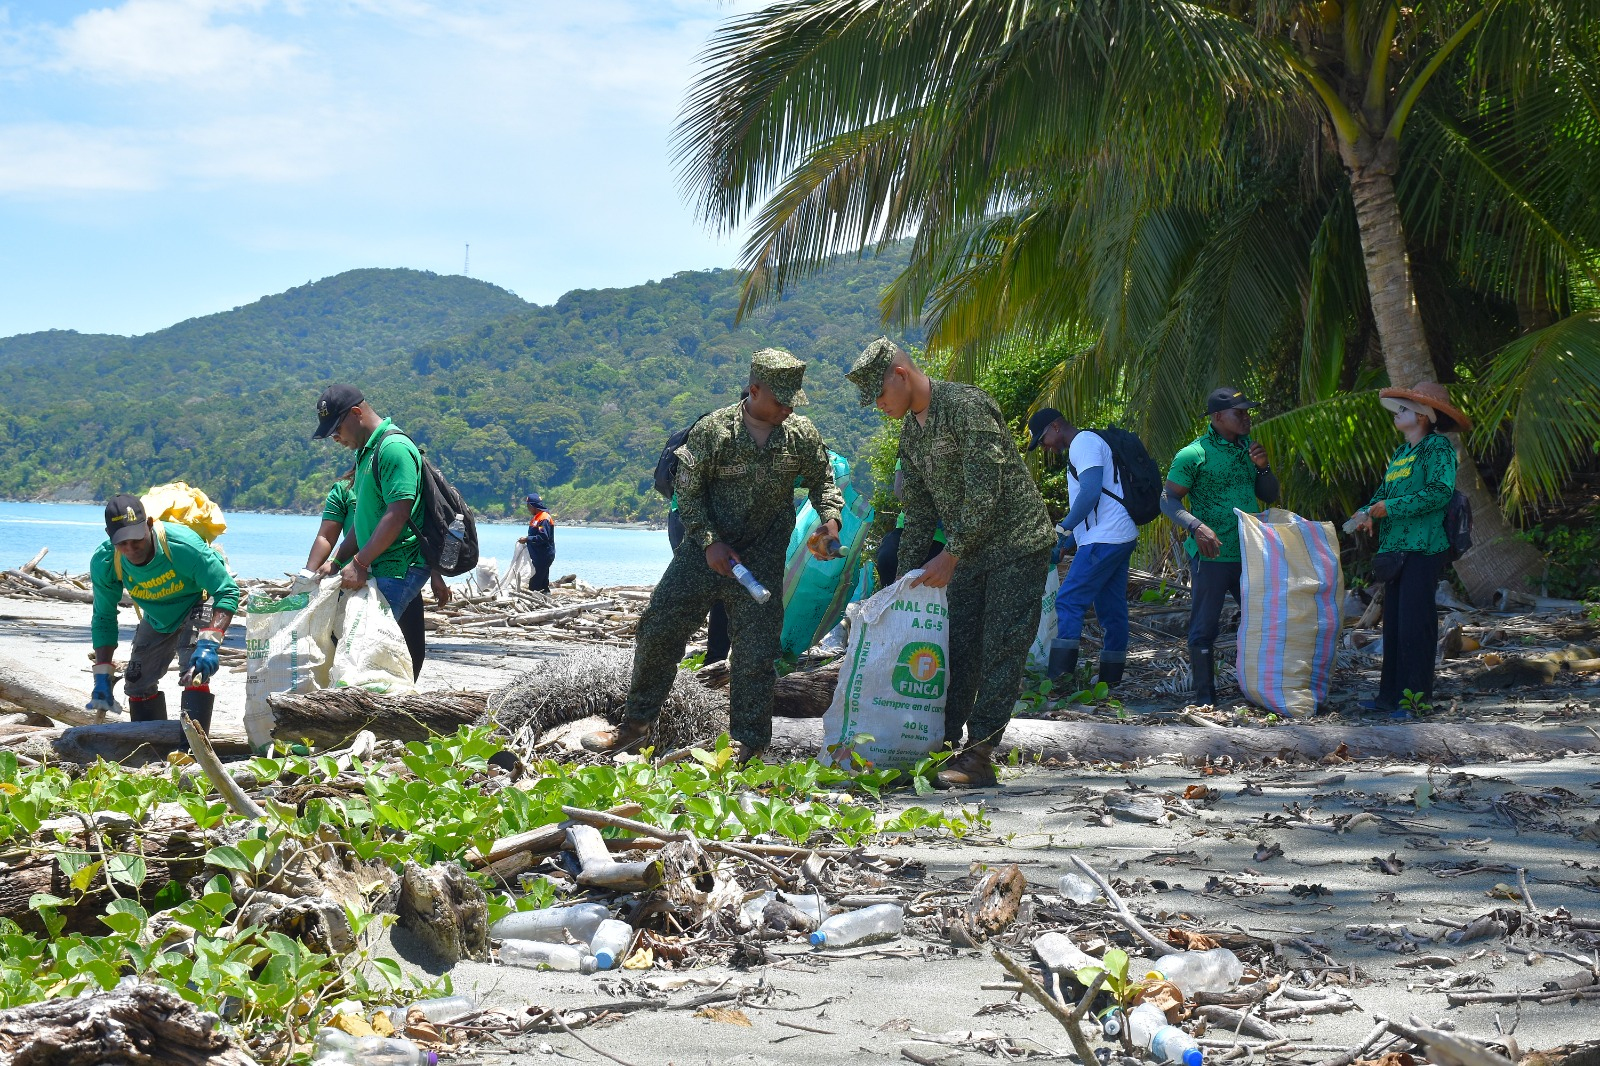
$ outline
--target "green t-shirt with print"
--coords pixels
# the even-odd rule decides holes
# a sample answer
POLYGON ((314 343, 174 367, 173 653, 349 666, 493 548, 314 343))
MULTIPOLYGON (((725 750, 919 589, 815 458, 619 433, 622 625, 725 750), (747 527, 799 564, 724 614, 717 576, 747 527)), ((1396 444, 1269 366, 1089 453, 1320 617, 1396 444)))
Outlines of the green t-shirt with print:
POLYGON ((1430 433, 1415 445, 1405 441, 1395 450, 1383 481, 1368 504, 1385 501, 1387 516, 1375 520, 1381 552, 1411 551, 1430 555, 1447 551, 1449 543, 1444 524, 1444 514, 1455 491, 1457 468, 1456 452, 1449 439, 1438 433, 1430 433))
MULTIPOLYGON (((1247 435, 1232 443, 1213 427, 1202 436, 1177 452, 1166 479, 1189 490, 1183 507, 1213 531, 1222 547, 1215 562, 1240 562, 1241 558, 1236 508, 1249 514, 1260 513, 1255 486, 1259 471, 1249 456, 1250 439, 1247 435)), ((1197 542, 1191 536, 1186 539, 1185 548, 1191 558, 1199 555, 1197 542)))

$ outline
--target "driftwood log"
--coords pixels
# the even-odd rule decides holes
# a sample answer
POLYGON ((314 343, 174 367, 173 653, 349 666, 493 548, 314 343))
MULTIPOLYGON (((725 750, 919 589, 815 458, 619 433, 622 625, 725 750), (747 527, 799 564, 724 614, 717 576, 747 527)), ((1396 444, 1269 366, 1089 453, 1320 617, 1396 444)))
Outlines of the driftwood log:
MULTIPOLYGON (((1589 733, 1564 733, 1488 723, 1454 722, 1362 726, 1286 725, 1271 727, 1221 727, 1161 726, 1119 723, 1015 720, 1010 724, 998 754, 1002 756, 1015 747, 1027 758, 1120 762, 1174 755, 1191 761, 1226 756, 1246 763, 1276 757, 1317 761, 1345 746, 1344 755, 1351 759, 1384 758, 1450 763, 1477 760, 1499 760, 1514 754, 1555 755, 1567 752, 1600 752, 1600 739, 1589 733)), ((773 757, 814 755, 821 750, 822 732, 820 722, 791 720, 774 722, 773 757)))
MULTIPOLYGON (((183 750, 186 745, 180 722, 175 719, 147 722, 113 721, 67 729, 51 743, 55 753, 62 760, 88 765, 101 758, 132 767, 162 761, 172 752, 183 750)), ((251 751, 244 735, 218 732, 211 736, 213 746, 220 754, 232 757, 248 757, 251 751)))
POLYGON ((31 712, 43 714, 55 720, 71 725, 89 725, 106 721, 106 717, 83 709, 87 696, 12 661, 0 661, 0 698, 31 712))
POLYGON ((774 716, 780 718, 806 719, 823 717, 832 699, 840 671, 839 661, 812 670, 798 671, 779 677, 774 688, 774 716))
POLYGON ((56 998, 0 1012, 0 1061, 21 1066, 161 1066, 254 1066, 254 1060, 220 1031, 217 1015, 202 1012, 172 992, 153 985, 138 984, 83 998, 56 998))
POLYGON ((268 697, 275 718, 273 735, 276 739, 289 742, 307 741, 319 748, 339 746, 366 728, 382 739, 423 740, 436 735, 453 735, 461 725, 470 725, 484 715, 487 693, 466 691, 440 691, 381 696, 358 688, 341 688, 301 694, 279 693, 268 697))

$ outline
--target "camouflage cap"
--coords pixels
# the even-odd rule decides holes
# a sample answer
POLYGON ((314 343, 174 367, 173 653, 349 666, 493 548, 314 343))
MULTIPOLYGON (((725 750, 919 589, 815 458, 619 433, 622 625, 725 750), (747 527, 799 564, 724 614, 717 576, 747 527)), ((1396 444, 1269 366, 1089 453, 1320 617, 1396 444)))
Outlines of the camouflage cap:
POLYGON ((771 348, 758 351, 752 356, 750 382, 762 385, 770 391, 777 402, 791 408, 807 405, 809 401, 802 388, 803 377, 807 364, 783 349, 771 348))
POLYGON ((870 344, 856 359, 847 375, 848 379, 858 387, 861 407, 873 406, 882 392, 884 380, 896 355, 902 350, 887 338, 880 338, 870 344))

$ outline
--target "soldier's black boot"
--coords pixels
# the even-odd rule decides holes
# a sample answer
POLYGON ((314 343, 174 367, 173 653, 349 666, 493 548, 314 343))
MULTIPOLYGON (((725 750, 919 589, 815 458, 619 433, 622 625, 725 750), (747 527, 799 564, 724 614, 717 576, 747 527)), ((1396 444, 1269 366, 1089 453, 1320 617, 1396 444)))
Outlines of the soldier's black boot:
POLYGON ((1109 689, 1113 689, 1123 680, 1125 669, 1125 661, 1121 660, 1112 661, 1103 658, 1099 661, 1098 672, 1098 680, 1105 683, 1109 689))
POLYGON ((167 710, 164 692, 159 691, 148 697, 137 697, 129 696, 128 705, 130 721, 158 721, 167 719, 167 710))
POLYGON ((1214 670, 1214 650, 1208 646, 1189 645, 1189 654, 1193 684, 1193 703, 1199 705, 1214 705, 1216 700, 1214 670))
POLYGON ((1075 673, 1079 656, 1079 649, 1077 645, 1070 645, 1062 639, 1055 639, 1051 641, 1047 669, 1047 676, 1052 682, 1075 673))
POLYGON ((180 700, 180 707, 184 714, 191 718, 200 729, 208 734, 216 696, 208 688, 190 687, 183 690, 180 700))

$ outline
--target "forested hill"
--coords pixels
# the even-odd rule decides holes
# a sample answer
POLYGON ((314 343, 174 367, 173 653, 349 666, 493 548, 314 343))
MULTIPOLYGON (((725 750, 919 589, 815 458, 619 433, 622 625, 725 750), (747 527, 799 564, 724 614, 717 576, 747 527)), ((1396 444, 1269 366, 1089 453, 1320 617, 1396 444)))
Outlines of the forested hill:
POLYGON ((852 457, 877 425, 877 415, 859 408, 843 373, 864 344, 880 333, 877 296, 899 266, 897 258, 842 260, 786 301, 734 324, 740 276, 734 271, 689 272, 631 288, 573 291, 546 308, 480 281, 402 270, 356 270, 134 339, 57 331, 0 339, 0 444, 11 461, 0 469, 0 495, 12 498, 94 498, 167 480, 188 480, 231 508, 313 510, 350 456, 335 444, 309 441, 316 393, 330 380, 351 380, 423 445, 478 509, 506 514, 529 488, 539 488, 567 518, 628 519, 660 516, 661 503, 648 484, 664 436, 704 411, 737 398, 753 349, 782 346, 813 363, 806 377, 812 415, 834 446, 852 457))

